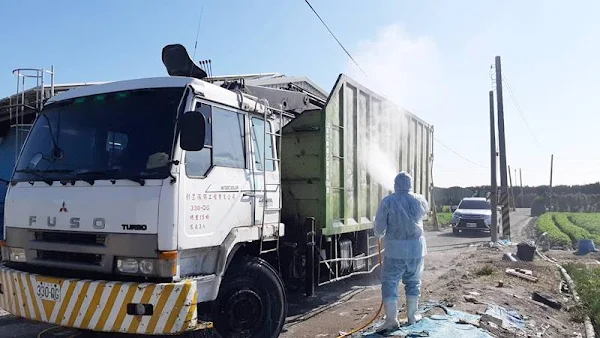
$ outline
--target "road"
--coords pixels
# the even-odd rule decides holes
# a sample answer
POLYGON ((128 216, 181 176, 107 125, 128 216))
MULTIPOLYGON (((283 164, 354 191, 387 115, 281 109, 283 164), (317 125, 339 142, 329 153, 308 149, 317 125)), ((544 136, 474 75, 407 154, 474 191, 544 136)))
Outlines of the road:
MULTIPOLYGON (((428 252, 444 251, 472 245, 478 245, 490 241, 490 234, 471 234, 465 233, 458 236, 453 235, 451 231, 447 230, 440 232, 427 232, 425 237, 427 241, 428 252)), ((526 229, 525 224, 531 220, 529 209, 518 209, 514 212, 511 212, 511 237, 513 242, 521 241, 527 238, 528 234, 525 233, 526 229)))
MULTIPOLYGON (((289 314, 285 332, 281 336, 282 338, 293 337, 314 337, 327 330, 329 326, 334 325, 340 329, 353 326, 352 320, 360 320, 366 316, 370 316, 374 309, 370 307, 365 308, 362 302, 378 304, 379 292, 372 292, 379 289, 379 279, 376 273, 369 276, 353 278, 326 286, 317 289, 317 296, 308 300, 300 295, 290 295, 289 314), (361 303, 362 310, 353 309, 355 315, 361 315, 357 318, 338 316, 333 319, 328 319, 332 308, 348 302, 357 302, 361 303), (361 291, 372 290, 369 294, 361 291)), ((448 262, 455 257, 461 254, 461 249, 482 244, 490 241, 490 235, 463 234, 456 236, 448 229, 438 232, 427 232, 426 237, 428 249, 426 276, 430 278, 436 278, 449 268, 444 262, 448 262)), ((36 323, 16 318, 8 314, 0 309, 0 338, 36 338, 41 331, 53 327, 46 324, 36 323)), ((528 233, 526 225, 530 222, 529 209, 519 209, 511 214, 512 234, 513 242, 517 242, 532 236, 528 233)), ((54 333, 48 332, 39 338, 66 338, 72 335, 63 330, 59 330, 54 333)), ((118 337, 127 337, 120 334, 118 337)))

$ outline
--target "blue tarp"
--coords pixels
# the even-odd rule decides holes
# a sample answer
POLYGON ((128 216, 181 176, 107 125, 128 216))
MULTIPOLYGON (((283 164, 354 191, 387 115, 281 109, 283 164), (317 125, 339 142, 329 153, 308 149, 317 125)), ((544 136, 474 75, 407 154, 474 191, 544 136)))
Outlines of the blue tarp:
POLYGON ((403 327, 393 332, 388 332, 384 335, 376 333, 377 327, 383 324, 383 321, 378 322, 366 332, 362 333, 361 337, 429 337, 446 338, 450 337, 473 338, 490 338, 494 337, 484 330, 473 325, 459 323, 460 321, 467 322, 477 322, 480 318, 480 316, 446 308, 436 303, 427 303, 423 311, 423 319, 412 325, 403 327), (437 307, 443 309, 446 314, 427 316, 427 312, 437 307))

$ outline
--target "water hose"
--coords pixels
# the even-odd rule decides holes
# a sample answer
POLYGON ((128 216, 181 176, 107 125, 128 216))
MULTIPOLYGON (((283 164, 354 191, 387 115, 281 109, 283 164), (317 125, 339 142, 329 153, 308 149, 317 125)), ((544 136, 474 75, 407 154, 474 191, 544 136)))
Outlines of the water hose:
MULTIPOLYGON (((380 303, 379 307, 374 317, 369 321, 365 324, 359 327, 341 335, 336 338, 341 338, 348 337, 355 333, 360 331, 368 327, 369 326, 378 319, 383 307, 383 298, 380 303)), ((378 243, 378 258, 379 264, 381 267, 382 263, 381 244, 381 240, 379 240, 378 243)))

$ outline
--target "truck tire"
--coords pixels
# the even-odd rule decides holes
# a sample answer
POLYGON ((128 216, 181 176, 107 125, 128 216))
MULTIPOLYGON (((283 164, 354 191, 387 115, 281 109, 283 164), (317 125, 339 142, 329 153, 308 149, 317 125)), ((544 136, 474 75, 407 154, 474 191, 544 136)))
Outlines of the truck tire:
POLYGON ((284 324, 287 312, 286 296, 283 283, 275 270, 265 261, 256 257, 245 256, 232 263, 225 275, 215 305, 213 316, 215 329, 221 337, 278 337, 284 324))
POLYGON ((453 235, 454 235, 458 236, 460 232, 460 230, 455 228, 453 228, 453 235))

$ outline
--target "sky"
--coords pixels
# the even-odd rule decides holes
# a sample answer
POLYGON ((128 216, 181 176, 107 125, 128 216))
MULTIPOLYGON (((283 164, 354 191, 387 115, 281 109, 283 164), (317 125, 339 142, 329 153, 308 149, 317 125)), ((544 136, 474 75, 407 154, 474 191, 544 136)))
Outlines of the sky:
POLYGON ((434 184, 442 187, 490 184, 489 110, 488 93, 492 88, 491 66, 496 55, 502 56, 507 163, 513 169, 522 169, 523 185, 547 185, 550 179, 550 155, 554 154, 554 184, 582 184, 600 181, 600 153, 598 145, 600 118, 596 97, 600 90, 600 63, 596 61, 600 51, 600 2, 589 0, 568 3, 555 0, 427 0, 419 1, 397 0, 310 0, 312 4, 367 75, 363 74, 337 44, 303 0, 210 1, 171 0, 37 1, 0 1, 0 98, 15 93, 16 83, 12 70, 19 67, 46 68, 55 67, 57 83, 108 81, 167 75, 159 54, 165 44, 182 43, 193 55, 199 20, 201 15, 199 40, 194 59, 211 59, 215 75, 270 72, 307 76, 328 92, 341 72, 347 74, 433 125, 435 130, 434 184))

